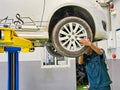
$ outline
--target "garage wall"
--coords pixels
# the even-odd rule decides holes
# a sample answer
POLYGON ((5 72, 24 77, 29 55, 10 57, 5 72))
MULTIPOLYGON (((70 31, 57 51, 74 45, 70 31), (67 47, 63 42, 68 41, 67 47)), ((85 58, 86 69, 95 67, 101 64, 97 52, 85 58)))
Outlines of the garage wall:
MULTIPOLYGON (((73 59, 71 62, 71 67, 63 68, 41 68, 41 64, 40 61, 21 61, 19 65, 20 65, 19 72, 20 76, 19 74, 19 90, 76 90, 76 78, 75 67, 75 63, 73 59)), ((7 62, 0 62, 0 90, 7 90, 7 62)))
POLYGON ((120 66, 120 60, 119 59, 113 60, 114 59, 109 59, 108 62, 109 68, 108 72, 109 71, 112 81, 112 82, 111 86, 112 90, 119 90, 120 88, 120 84, 119 86, 120 83, 120 79, 119 81, 120 75, 120 68, 119 70, 120 66))
MULTIPOLYGON (((41 59, 45 58, 44 57, 44 49, 42 48, 36 48, 35 52, 33 53, 20 53, 19 56, 19 90, 76 90, 76 70, 75 61, 74 59, 70 60, 70 66, 68 67, 61 67, 53 68, 55 67, 49 68, 41 68, 41 59)), ((7 67, 7 53, 1 53, 0 56, 0 90, 7 90, 7 78, 8 80, 7 72, 8 74, 7 67)))

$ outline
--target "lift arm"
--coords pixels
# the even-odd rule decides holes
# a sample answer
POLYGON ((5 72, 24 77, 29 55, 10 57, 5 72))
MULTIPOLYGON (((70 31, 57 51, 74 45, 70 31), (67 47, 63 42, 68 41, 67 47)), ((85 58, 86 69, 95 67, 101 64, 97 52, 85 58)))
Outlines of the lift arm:
POLYGON ((15 33, 14 29, 10 28, 0 28, 0 53, 3 53, 4 51, 4 47, 10 46, 21 47, 21 51, 24 52, 33 52, 34 50, 34 46, 32 42, 31 41, 18 36, 16 32, 15 33))

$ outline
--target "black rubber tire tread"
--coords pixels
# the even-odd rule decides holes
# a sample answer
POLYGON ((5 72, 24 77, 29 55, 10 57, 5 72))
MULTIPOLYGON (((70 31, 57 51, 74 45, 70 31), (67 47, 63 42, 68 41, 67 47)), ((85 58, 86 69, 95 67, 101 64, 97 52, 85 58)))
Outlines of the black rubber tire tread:
POLYGON ((67 23, 72 22, 76 22, 82 25, 82 27, 83 25, 87 33, 87 38, 89 38, 92 42, 93 38, 93 35, 95 34, 93 34, 91 29, 87 22, 84 20, 78 17, 70 16, 72 17, 68 17, 64 18, 58 22, 55 26, 53 30, 52 37, 52 42, 58 53, 59 53, 64 56, 71 57, 77 57, 85 52, 88 48, 87 46, 84 46, 81 50, 72 52, 65 49, 61 46, 58 38, 59 32, 61 27, 67 23))

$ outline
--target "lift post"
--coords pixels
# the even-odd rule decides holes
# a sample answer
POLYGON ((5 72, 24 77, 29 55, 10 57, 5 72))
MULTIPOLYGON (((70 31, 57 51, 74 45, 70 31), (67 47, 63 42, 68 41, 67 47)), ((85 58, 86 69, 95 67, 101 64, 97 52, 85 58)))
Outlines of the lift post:
POLYGON ((19 54, 18 54, 21 49, 22 48, 16 47, 5 47, 5 51, 9 52, 8 53, 8 90, 19 90, 19 63, 18 59, 19 55, 18 57, 19 54))
POLYGON ((32 52, 34 51, 34 47, 32 42, 28 40, 18 36, 14 30, 10 28, 0 28, 0 53, 7 52, 8 52, 8 90, 19 90, 19 59, 18 61, 19 55, 19 51, 26 52, 32 52))

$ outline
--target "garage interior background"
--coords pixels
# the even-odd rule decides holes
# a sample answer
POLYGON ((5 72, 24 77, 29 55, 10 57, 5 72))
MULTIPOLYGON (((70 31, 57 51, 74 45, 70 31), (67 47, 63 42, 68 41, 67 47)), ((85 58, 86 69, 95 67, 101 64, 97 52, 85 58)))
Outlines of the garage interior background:
MULTIPOLYGON (((57 65, 55 65, 52 67, 48 67, 44 68, 41 60, 44 60, 44 48, 36 48, 36 51, 33 53, 28 53, 26 54, 20 53, 20 59, 19 57, 20 65, 20 90, 57 90, 76 90, 76 73, 75 68, 76 70, 75 64, 75 60, 70 58, 68 58, 67 66, 65 65, 57 67, 57 65)), ((113 0, 114 6, 115 7, 111 10, 110 11, 108 7, 102 7, 105 9, 106 15, 107 17, 108 15, 109 31, 109 38, 108 40, 104 40, 97 43, 98 45, 99 46, 105 49, 107 55, 107 59, 109 70, 109 72, 113 82, 111 86, 112 86, 112 90, 119 90, 120 88, 120 84, 119 86, 120 80, 119 81, 120 71, 120 49, 120 31, 118 30, 120 27, 120 9, 119 4, 120 6, 120 1, 118 0, 113 0), (113 56, 111 55, 116 54, 116 58, 111 57, 113 56), (110 15, 110 19, 109 17, 110 15)), ((4 54, 0 54, 0 89, 3 90, 7 90, 7 53, 2 53, 4 54)), ((104 2, 104 0, 99 0, 102 1, 104 2)), ((64 61, 62 64, 65 63, 64 61)))

